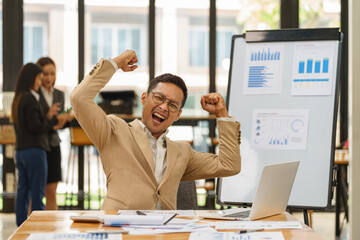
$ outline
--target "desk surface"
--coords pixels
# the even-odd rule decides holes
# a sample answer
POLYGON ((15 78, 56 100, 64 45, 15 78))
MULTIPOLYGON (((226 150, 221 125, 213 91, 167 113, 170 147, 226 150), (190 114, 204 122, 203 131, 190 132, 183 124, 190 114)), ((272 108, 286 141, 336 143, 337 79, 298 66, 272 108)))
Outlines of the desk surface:
MULTIPOLYGON (((88 211, 34 211, 31 215, 14 233, 10 238, 16 240, 21 239, 25 239, 32 233, 60 232, 64 233, 66 232, 70 233, 84 232, 90 230, 95 230, 107 227, 102 227, 102 225, 98 223, 74 223, 69 219, 70 215, 79 215, 90 212, 88 211)), ((309 227, 303 225, 304 229, 284 230, 282 231, 285 239, 312 240, 319 240, 323 238, 309 227)), ((174 233, 170 234, 144 235, 140 236, 123 234, 123 240, 129 240, 133 239, 142 240, 165 240, 169 239, 174 240, 187 240, 189 237, 189 233, 174 233)), ((288 213, 283 214, 263 219, 261 220, 278 221, 297 221, 297 219, 288 213)), ((116 214, 116 211, 107 211, 106 214, 116 214)), ((94 211, 95 214, 98 211, 94 211)))

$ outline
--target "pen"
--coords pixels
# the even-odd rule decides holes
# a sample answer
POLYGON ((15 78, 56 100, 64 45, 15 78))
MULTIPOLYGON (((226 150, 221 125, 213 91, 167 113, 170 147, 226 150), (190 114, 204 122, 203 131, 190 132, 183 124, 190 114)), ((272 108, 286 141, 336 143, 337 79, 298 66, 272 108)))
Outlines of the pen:
POLYGON ((137 215, 147 215, 145 213, 139 210, 136 210, 137 215))
POLYGON ((178 213, 176 213, 172 215, 168 220, 164 222, 164 226, 165 225, 174 218, 177 214, 178 213))
POLYGON ((246 229, 237 231, 236 233, 241 234, 249 233, 253 232, 260 231, 264 230, 264 228, 259 228, 255 229, 246 229))
POLYGON ((63 114, 68 112, 72 110, 72 107, 68 108, 68 109, 61 112, 60 114, 63 114))

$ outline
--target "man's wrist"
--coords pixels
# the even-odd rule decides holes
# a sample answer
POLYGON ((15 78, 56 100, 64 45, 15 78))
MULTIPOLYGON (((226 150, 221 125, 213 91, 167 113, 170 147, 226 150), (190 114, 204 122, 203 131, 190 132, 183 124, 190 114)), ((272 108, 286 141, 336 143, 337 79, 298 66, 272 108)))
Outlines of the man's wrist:
POLYGON ((118 65, 116 63, 113 59, 109 58, 106 59, 114 66, 116 72, 119 68, 118 65))
POLYGON ((225 117, 229 117, 228 112, 226 109, 218 112, 215 112, 215 116, 218 118, 225 117))

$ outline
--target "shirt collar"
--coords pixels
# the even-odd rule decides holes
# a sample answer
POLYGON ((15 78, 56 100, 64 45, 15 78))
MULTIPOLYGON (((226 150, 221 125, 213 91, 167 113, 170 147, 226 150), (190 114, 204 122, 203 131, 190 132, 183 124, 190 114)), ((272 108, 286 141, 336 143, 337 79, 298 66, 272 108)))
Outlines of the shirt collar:
POLYGON ((140 126, 141 126, 141 127, 147 134, 150 139, 154 139, 158 141, 159 140, 164 141, 165 143, 165 138, 169 131, 167 128, 166 130, 163 134, 162 133, 158 139, 155 138, 152 134, 141 121, 138 121, 140 126))
POLYGON ((40 98, 40 96, 37 92, 32 89, 30 89, 31 94, 35 97, 38 102, 40 98))
POLYGON ((50 89, 50 93, 42 86, 40 86, 40 88, 43 94, 52 95, 54 91, 54 87, 52 86, 50 89))

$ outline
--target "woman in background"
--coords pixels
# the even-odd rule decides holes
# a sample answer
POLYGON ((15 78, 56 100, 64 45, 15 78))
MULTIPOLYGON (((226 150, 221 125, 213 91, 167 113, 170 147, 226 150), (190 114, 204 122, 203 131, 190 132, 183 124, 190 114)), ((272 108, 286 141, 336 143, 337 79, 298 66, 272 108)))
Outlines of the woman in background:
MULTIPOLYGON (((50 128, 49 136, 50 151, 47 152, 48 176, 45 190, 46 204, 46 210, 57 210, 58 208, 56 201, 56 194, 58 182, 62 180, 61 167, 61 160, 60 139, 56 130, 50 128)), ((56 66, 54 61, 48 57, 42 57, 36 62, 43 68, 43 78, 42 83, 38 92, 40 96, 40 103, 44 110, 47 112, 57 109, 61 112, 64 111, 64 93, 54 87, 56 79, 56 66)), ((71 121, 72 117, 69 113, 65 113, 56 115, 54 115, 50 121, 50 126, 55 126, 56 124, 59 128, 63 128, 66 123, 71 121)))
POLYGON ((39 103, 40 96, 37 92, 41 84, 43 74, 40 66, 32 63, 28 63, 21 68, 17 81, 15 89, 15 96, 12 105, 12 119, 14 123, 16 138, 16 166, 18 170, 18 180, 17 195, 15 204, 16 222, 18 226, 26 220, 29 206, 29 197, 32 196, 32 210, 44 210, 44 205, 42 201, 44 196, 47 174, 46 151, 50 150, 48 134, 50 126, 49 121, 53 116, 53 112, 46 113, 39 103))

